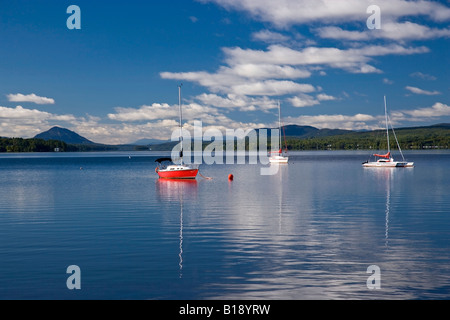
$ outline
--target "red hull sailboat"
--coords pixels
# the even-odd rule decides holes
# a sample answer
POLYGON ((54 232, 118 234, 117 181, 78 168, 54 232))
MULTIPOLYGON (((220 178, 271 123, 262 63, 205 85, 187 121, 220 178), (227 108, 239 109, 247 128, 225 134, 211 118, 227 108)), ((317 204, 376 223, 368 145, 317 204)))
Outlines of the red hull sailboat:
POLYGON ((182 123, 182 117, 181 94, 181 84, 179 87, 179 101, 180 123, 180 142, 181 146, 180 157, 180 164, 165 165, 166 162, 170 162, 174 161, 170 158, 162 158, 155 161, 159 164, 155 171, 161 179, 196 179, 199 171, 198 167, 190 164, 185 164, 183 158, 183 146, 182 123))
POLYGON ((198 175, 199 169, 194 167, 191 165, 182 164, 180 165, 171 165, 165 166, 164 163, 173 160, 169 158, 163 158, 156 160, 159 164, 155 171, 161 179, 196 179, 197 175, 198 175))

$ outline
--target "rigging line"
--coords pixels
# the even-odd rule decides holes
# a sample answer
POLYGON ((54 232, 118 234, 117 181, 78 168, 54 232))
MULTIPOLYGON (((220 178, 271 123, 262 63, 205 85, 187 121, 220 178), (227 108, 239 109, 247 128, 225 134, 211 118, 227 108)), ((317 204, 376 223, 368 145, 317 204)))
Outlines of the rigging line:
POLYGON ((396 140, 397 145, 402 157, 403 161, 405 161, 405 159, 401 148, 396 134, 390 118, 388 115, 389 122, 391 126, 394 136, 396 140))
POLYGON ((199 172, 198 174, 203 178, 207 180, 212 180, 214 179, 210 177, 206 177, 204 176, 199 172))
POLYGON ((388 145, 388 153, 390 153, 391 152, 390 145, 389 128, 388 125, 388 121, 387 104, 387 99, 385 95, 384 99, 385 105, 386 124, 387 139, 388 145))

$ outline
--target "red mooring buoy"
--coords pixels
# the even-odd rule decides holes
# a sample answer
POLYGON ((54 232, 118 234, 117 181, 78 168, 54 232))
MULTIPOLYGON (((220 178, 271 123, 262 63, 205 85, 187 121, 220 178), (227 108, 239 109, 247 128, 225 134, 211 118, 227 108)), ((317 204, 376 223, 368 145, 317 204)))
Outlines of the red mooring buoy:
POLYGON ((229 181, 233 181, 234 179, 234 177, 231 173, 228 177, 229 181))

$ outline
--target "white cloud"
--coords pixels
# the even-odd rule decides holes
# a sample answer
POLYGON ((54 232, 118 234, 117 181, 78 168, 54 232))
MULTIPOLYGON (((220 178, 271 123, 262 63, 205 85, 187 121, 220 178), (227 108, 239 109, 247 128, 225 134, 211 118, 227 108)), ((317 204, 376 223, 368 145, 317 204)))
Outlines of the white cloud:
POLYGON ((223 49, 227 56, 226 62, 230 65, 234 65, 251 63, 259 65, 264 65, 269 63, 279 65, 302 66, 327 66, 332 68, 343 69, 350 72, 359 73, 380 72, 379 70, 367 64, 373 57, 391 55, 407 55, 425 53, 430 51, 424 47, 404 47, 396 44, 392 44, 387 46, 365 46, 358 48, 342 49, 330 47, 309 47, 299 50, 297 50, 280 45, 273 45, 269 46, 267 51, 236 48, 229 48, 223 49))
POLYGON ((50 127, 62 122, 69 124, 78 120, 75 116, 69 114, 65 115, 59 115, 35 109, 29 109, 19 106, 12 108, 0 106, 0 136, 11 137, 32 137, 41 132, 48 129, 50 127))
POLYGON ((440 95, 441 93, 437 91, 429 91, 425 90, 415 87, 407 86, 406 89, 411 92, 415 94, 426 95, 440 95))
POLYGON ((446 37, 450 37, 450 29, 436 29, 410 22, 389 22, 383 24, 380 30, 349 31, 335 26, 321 27, 316 30, 317 34, 322 38, 333 39, 359 41, 372 41, 375 39, 384 39, 397 41, 416 40, 422 40, 446 37))
POLYGON ((42 111, 35 109, 26 109, 21 106, 17 106, 16 108, 0 107, 0 120, 4 121, 8 119, 17 119, 25 121, 32 121, 30 122, 37 121, 35 122, 46 120, 50 120, 71 121, 76 119, 73 115, 57 115, 47 112, 42 111))
MULTIPOLYGON (((116 113, 107 114, 107 117, 111 120, 127 122, 145 122, 158 120, 171 119, 177 120, 179 116, 179 106, 155 103, 150 106, 142 106, 139 108, 125 108, 119 107, 115 108, 116 113)), ((193 119, 202 119, 217 115, 218 114, 216 109, 193 103, 183 105, 183 116, 186 120, 193 119)))
POLYGON ((313 86, 309 84, 299 84, 289 80, 273 80, 286 77, 288 79, 308 76, 311 73, 288 67, 264 65, 255 65, 247 64, 245 65, 237 65, 234 69, 223 67, 215 74, 199 71, 201 72, 174 73, 164 72, 160 74, 163 79, 168 79, 197 82, 199 84, 206 87, 213 92, 218 92, 226 94, 243 95, 258 95, 262 96, 267 95, 271 96, 288 94, 298 92, 311 92, 315 90, 313 86), (269 80, 263 80, 266 78, 272 78, 269 80))
POLYGON ((447 105, 442 103, 437 103, 432 106, 433 107, 426 108, 422 108, 414 110, 401 111, 400 114, 401 113, 405 114, 414 118, 415 119, 410 119, 410 121, 414 121, 418 120, 419 121, 423 120, 427 118, 436 118, 444 116, 450 116, 450 106, 447 105))
POLYGON ((355 115, 326 115, 308 116, 292 117, 288 117, 285 122, 288 123, 300 125, 307 125, 315 127, 321 129, 335 129, 358 130, 367 130, 379 127, 377 123, 382 118, 364 114, 359 114, 355 115))
POLYGON ((290 37, 287 36, 277 32, 273 32, 269 30, 261 30, 261 31, 253 33, 252 35, 252 39, 254 40, 263 42, 268 43, 279 43, 286 42, 290 40, 290 37))
POLYGON ((293 79, 308 78, 311 76, 311 72, 306 70, 291 67, 291 66, 282 65, 266 64, 256 64, 248 63, 246 64, 240 64, 233 66, 232 71, 237 75, 244 78, 255 79, 293 79))
MULTIPOLYGON (((349 115, 335 114, 331 115, 324 114, 320 115, 310 116, 288 117, 285 118, 285 123, 300 125, 308 125, 322 129, 326 128, 331 129, 362 130, 372 130, 384 128, 385 124, 384 125, 385 118, 384 114, 376 115, 363 114, 349 115)), ((450 106, 437 102, 432 107, 420 108, 412 110, 402 110, 391 112, 390 115, 391 120, 395 123, 434 121, 441 117, 450 116, 450 106)))
POLYGON ((288 101, 295 107, 299 108, 315 106, 320 104, 319 100, 318 100, 311 96, 310 95, 302 94, 303 95, 298 95, 294 97, 290 98, 288 98, 288 101))
POLYGON ((257 98, 244 96, 240 96, 233 94, 229 94, 225 97, 220 96, 215 94, 211 94, 203 93, 203 94, 196 96, 195 99, 201 102, 205 105, 211 106, 219 108, 238 109, 245 112, 248 111, 254 111, 258 110, 265 111, 272 109, 278 108, 277 102, 266 97, 259 97, 257 98))
POLYGON ((326 94, 320 94, 316 96, 319 101, 332 101, 337 100, 337 98, 326 94))
POLYGON ((38 96, 35 94, 24 95, 22 94, 8 94, 7 97, 10 102, 28 102, 37 104, 42 105, 51 104, 55 104, 55 100, 50 98, 42 97, 38 96))
POLYGON ((423 80, 434 81, 438 79, 434 76, 427 74, 425 74, 421 72, 415 72, 409 75, 414 78, 418 78, 423 80))
POLYGON ((304 93, 308 93, 316 91, 313 85, 307 84, 302 84, 296 83, 292 81, 287 81, 265 80, 267 81, 256 82, 244 84, 237 85, 232 87, 232 92, 238 95, 263 96, 282 96, 287 94, 304 93))
POLYGON ((312 74, 310 69, 327 67, 341 69, 354 73, 381 73, 382 71, 368 64, 375 57, 389 55, 407 55, 424 53, 430 51, 424 47, 405 47, 395 44, 387 46, 365 46, 357 48, 343 49, 333 48, 309 47, 297 50, 281 45, 270 45, 267 50, 258 50, 237 48, 224 48, 227 66, 220 67, 217 72, 211 73, 203 71, 191 72, 163 72, 159 75, 164 79, 168 79, 195 82, 214 93, 221 93, 226 95, 247 96, 279 96, 291 94, 308 93, 314 92, 315 88, 310 84, 302 84, 292 81, 301 78, 309 78, 312 74))
POLYGON ((143 106, 137 109, 133 108, 125 108, 119 107, 115 108, 116 113, 112 113, 107 115, 109 119, 117 121, 133 122, 136 121, 149 121, 166 118, 167 119, 175 118, 179 114, 176 108, 167 104, 154 104, 150 106, 143 106))
MULTIPOLYGON (((320 22, 330 24, 334 24, 338 22, 348 23, 365 21, 368 17, 366 11, 371 2, 358 0, 304 0, 300 1, 296 0, 281 0, 277 1, 269 0, 198 0, 202 2, 212 2, 231 10, 243 11, 248 13, 256 19, 271 23, 275 26, 281 28, 286 28, 293 25, 299 25, 320 22)), ((391 20, 395 20, 403 17, 414 16, 424 16, 435 21, 446 21, 450 19, 450 8, 437 2, 433 1, 379 0, 375 3, 382 9, 383 16, 391 20)))

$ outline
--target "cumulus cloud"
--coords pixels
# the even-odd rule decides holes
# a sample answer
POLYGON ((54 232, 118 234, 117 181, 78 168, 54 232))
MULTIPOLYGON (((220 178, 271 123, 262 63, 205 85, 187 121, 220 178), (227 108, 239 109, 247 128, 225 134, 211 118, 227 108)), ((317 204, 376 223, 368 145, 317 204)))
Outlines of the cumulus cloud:
POLYGON ((150 106, 142 106, 139 108, 127 108, 119 107, 115 108, 116 113, 108 114, 108 118, 112 120, 119 121, 133 122, 136 121, 150 121, 159 119, 164 118, 174 118, 179 114, 176 108, 167 104, 154 104, 150 106))
POLYGON ((338 99, 336 97, 325 94, 318 94, 317 97, 318 100, 321 101, 333 101, 338 99))
MULTIPOLYGON (((138 108, 127 108, 119 107, 115 108, 116 113, 107 114, 107 117, 111 120, 129 122, 145 122, 164 119, 178 119, 179 115, 179 105, 160 104, 156 103, 149 106, 142 106, 138 108)), ((193 119, 204 119, 218 114, 216 109, 194 103, 192 103, 183 105, 183 116, 186 120, 193 119)))
POLYGON ((434 76, 420 72, 415 72, 409 75, 414 78, 418 78, 423 80, 434 81, 438 79, 434 76))
POLYGON ((344 30, 340 27, 332 26, 323 27, 316 29, 316 32, 321 38, 360 41, 372 41, 375 39, 385 39, 397 41, 416 40, 421 40, 450 37, 450 29, 441 29, 433 28, 415 23, 409 22, 391 22, 387 23, 383 23, 381 30, 372 31, 374 30, 354 31, 344 30))
POLYGON ((293 106, 298 108, 309 107, 314 106, 320 104, 320 101, 309 95, 303 94, 302 95, 298 95, 294 97, 290 98, 288 98, 288 100, 293 106))
POLYGON ((23 108, 21 105, 14 108, 0 106, 0 136, 13 137, 32 137, 41 132, 49 129, 49 127, 62 122, 69 124, 77 120, 75 116, 69 114, 65 115, 60 115, 34 109, 23 108))
POLYGON ((450 116, 450 106, 447 105, 442 103, 436 103, 431 107, 425 108, 421 108, 414 110, 401 111, 400 113, 406 114, 407 115, 413 118, 409 121, 418 120, 420 121, 427 118, 436 118, 444 116, 450 116))
MULTIPOLYGON (((163 72, 159 75, 164 79, 168 79, 195 82, 217 95, 218 93, 228 95, 228 101, 230 97, 261 96, 278 96, 291 95, 288 101, 297 107, 310 106, 320 104, 320 101, 330 101, 330 96, 323 94, 315 99, 307 99, 302 94, 312 93, 318 90, 313 85, 306 83, 299 83, 294 80, 310 78, 314 70, 325 67, 341 69, 353 73, 382 73, 382 71, 369 64, 374 57, 389 55, 408 55, 429 52, 426 47, 406 47, 396 44, 385 46, 365 46, 357 48, 342 49, 330 47, 309 47, 301 49, 295 49, 282 45, 271 45, 265 50, 243 49, 238 47, 232 48, 224 48, 226 66, 222 66, 214 73, 202 71, 186 72, 163 72)), ((236 105, 242 102, 242 99, 232 104, 236 105)), ((241 111, 246 107, 241 106, 241 111)))
POLYGON ((18 93, 20 94, 8 94, 7 97, 10 102, 26 102, 33 103, 41 105, 51 104, 55 104, 55 100, 50 98, 37 96, 38 95, 34 94, 25 95, 18 93))
POLYGON ((194 98, 202 103, 202 104, 219 108, 233 109, 237 109, 244 112, 260 110, 261 111, 267 111, 273 109, 278 108, 277 101, 270 99, 266 96, 262 97, 254 98, 256 97, 241 96, 233 94, 229 94, 225 96, 220 96, 216 94, 210 94, 204 93, 194 98))
POLYGON ((252 35, 252 39, 254 40, 263 42, 268 43, 281 43, 286 42, 290 40, 290 37, 280 33, 271 31, 266 29, 267 30, 262 30, 258 32, 253 33, 252 35))
POLYGON ((368 130, 378 128, 378 123, 382 117, 380 116, 374 116, 366 114, 344 115, 334 114, 336 115, 324 115, 310 116, 288 117, 285 122, 300 125, 306 125, 311 126, 322 129, 326 128, 331 129, 363 130, 368 130))
POLYGON ((417 87, 407 86, 405 89, 415 94, 424 95, 440 95, 441 93, 437 91, 429 91, 418 88, 417 87))
POLYGON ((297 71, 289 67, 281 67, 264 65, 260 68, 250 65, 240 65, 233 69, 222 68, 215 74, 204 72, 173 73, 165 72, 161 73, 162 79, 169 79, 196 82, 201 85, 216 93, 240 95, 261 96, 267 95, 271 96, 288 94, 298 92, 311 92, 315 90, 313 86, 309 84, 300 84, 290 80, 278 80, 282 73, 288 78, 304 76, 309 74, 301 71, 297 71), (244 74, 244 69, 250 70, 244 74), (270 69, 274 71, 271 75, 270 69), (279 71, 279 77, 276 76, 279 71), (272 78, 266 80, 263 78, 272 78))
MULTIPOLYGON (((363 114, 350 115, 336 114, 323 114, 321 115, 304 116, 294 117, 286 117, 285 123, 300 125, 308 125, 323 129, 325 128, 332 129, 363 130, 372 130, 384 128, 385 124, 384 125, 385 118, 384 114, 375 115, 363 114)), ((395 123, 434 121, 438 118, 443 117, 450 116, 450 106, 439 102, 430 107, 413 109, 414 110, 397 110, 390 113, 391 120, 395 123)))
POLYGON ((229 48, 223 49, 227 56, 227 63, 231 65, 246 64, 251 62, 258 65, 270 63, 278 65, 303 66, 327 66, 332 68, 343 69, 351 72, 358 73, 379 72, 376 68, 368 65, 368 63, 373 57, 391 55, 407 55, 425 53, 430 51, 424 47, 406 47, 396 44, 392 44, 387 46, 366 46, 358 48, 341 49, 332 47, 309 47, 298 50, 281 45, 270 45, 267 51, 237 48, 229 48))
MULTIPOLYGON (((371 3, 367 1, 355 0, 323 0, 319 1, 315 0, 281 0, 277 1, 267 0, 198 0, 202 2, 212 2, 231 10, 243 11, 249 14, 255 19, 270 23, 279 28, 286 28, 295 25, 300 25, 310 23, 336 23, 341 22, 345 23, 365 21, 369 16, 365 15, 367 8, 371 3)), ((431 1, 379 0, 375 3, 383 10, 383 16, 387 17, 392 20, 396 20, 404 17, 413 16, 423 16, 438 22, 442 21, 446 21, 450 19, 450 8, 437 2, 431 1)))

